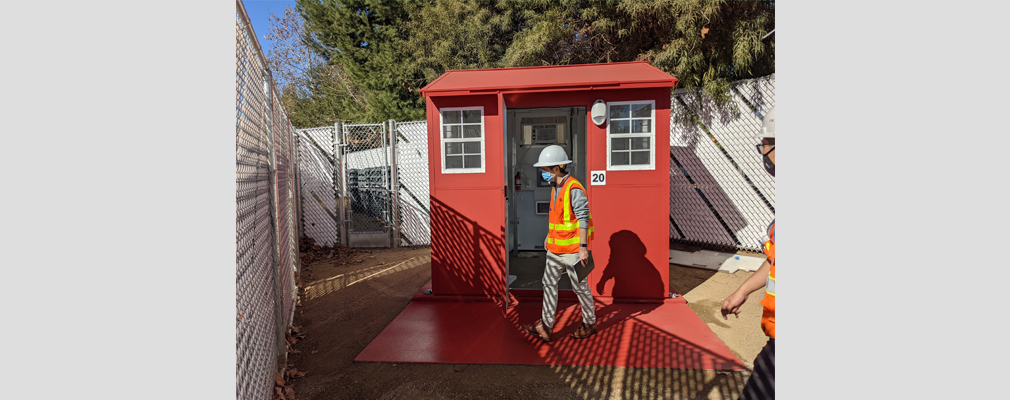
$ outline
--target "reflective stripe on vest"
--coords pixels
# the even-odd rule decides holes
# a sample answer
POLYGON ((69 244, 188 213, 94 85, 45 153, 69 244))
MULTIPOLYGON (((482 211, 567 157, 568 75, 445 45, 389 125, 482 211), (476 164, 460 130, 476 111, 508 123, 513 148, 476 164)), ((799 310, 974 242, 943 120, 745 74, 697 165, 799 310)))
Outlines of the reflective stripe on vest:
MULTIPOLYGON (((548 245, 548 250, 556 254, 577 253, 580 247, 579 228, 579 221, 575 219, 571 208, 570 193, 573 188, 577 188, 585 192, 585 188, 574 178, 569 176, 566 182, 560 190, 556 187, 552 190, 552 201, 549 216, 549 229, 547 241, 548 245)), ((587 240, 594 239, 594 230, 591 212, 588 216, 587 240)))
MULTIPOLYGON (((770 262, 774 265, 775 261, 775 245, 774 240, 775 236, 774 227, 774 219, 768 228, 769 240, 763 243, 763 249, 770 262)), ((766 292, 768 295, 775 296, 775 276, 770 270, 766 282, 766 292)))
POLYGON ((775 251, 774 228, 774 220, 768 230, 769 240, 763 243, 763 247, 766 254, 771 265, 766 280, 766 293, 761 302, 763 308, 761 323, 762 330, 770 337, 775 338, 775 285, 775 251))
MULTIPOLYGON (((549 223, 549 230, 562 231, 572 231, 577 232, 579 228, 579 222, 580 221, 576 220, 568 223, 556 224, 549 223)), ((590 234, 594 231, 594 227, 590 226, 587 233, 590 234)), ((591 220, 593 215, 590 212, 587 217, 591 220)))

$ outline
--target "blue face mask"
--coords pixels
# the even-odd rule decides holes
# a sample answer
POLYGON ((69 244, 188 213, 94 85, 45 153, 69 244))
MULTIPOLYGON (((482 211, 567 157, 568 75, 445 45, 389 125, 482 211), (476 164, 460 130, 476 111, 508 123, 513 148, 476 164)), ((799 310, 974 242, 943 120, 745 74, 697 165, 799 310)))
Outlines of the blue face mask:
POLYGON ((551 180, 551 176, 550 172, 544 171, 542 171, 542 177, 545 181, 549 181, 551 180))

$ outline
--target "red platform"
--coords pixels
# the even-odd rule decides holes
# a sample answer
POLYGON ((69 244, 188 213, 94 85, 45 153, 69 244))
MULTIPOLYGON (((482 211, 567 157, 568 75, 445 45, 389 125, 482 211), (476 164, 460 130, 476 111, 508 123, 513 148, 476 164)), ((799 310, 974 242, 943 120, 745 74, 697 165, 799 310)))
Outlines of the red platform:
POLYGON ((507 312, 500 304, 488 301, 442 301, 436 296, 420 294, 356 357, 356 361, 430 363, 504 364, 639 367, 720 370, 740 370, 746 368, 722 342, 681 299, 649 304, 613 303, 607 298, 597 298, 598 333, 582 341, 569 337, 581 323, 581 315, 577 301, 561 298, 559 305, 560 309, 551 343, 545 343, 522 332, 518 325, 533 323, 541 317, 541 300, 536 298, 514 298, 507 312))

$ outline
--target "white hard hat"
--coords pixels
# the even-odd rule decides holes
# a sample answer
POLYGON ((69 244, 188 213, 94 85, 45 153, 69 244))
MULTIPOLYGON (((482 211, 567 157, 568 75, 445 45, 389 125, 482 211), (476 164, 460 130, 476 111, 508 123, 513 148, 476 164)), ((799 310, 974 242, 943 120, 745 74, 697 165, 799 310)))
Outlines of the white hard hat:
POLYGON ((756 137, 765 138, 775 138, 775 109, 773 106, 763 118, 761 133, 756 137))
POLYGON ((568 164, 572 162, 568 157, 563 148, 557 145, 552 145, 543 149, 540 154, 538 161, 533 167, 548 167, 568 164))

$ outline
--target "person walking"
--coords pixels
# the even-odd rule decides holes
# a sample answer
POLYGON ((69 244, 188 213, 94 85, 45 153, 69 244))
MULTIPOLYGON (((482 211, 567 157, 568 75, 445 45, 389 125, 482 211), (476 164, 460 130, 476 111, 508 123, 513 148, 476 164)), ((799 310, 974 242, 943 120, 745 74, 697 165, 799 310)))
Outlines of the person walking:
POLYGON ((587 268, 591 265, 589 261, 588 244, 594 237, 592 216, 589 211, 587 194, 582 184, 572 176, 565 168, 571 161, 562 147, 554 145, 545 148, 540 154, 538 161, 534 166, 541 169, 543 179, 552 183, 552 199, 550 204, 548 234, 544 241, 544 247, 547 251, 546 267, 543 278, 543 290, 542 319, 535 324, 520 326, 523 331, 547 342, 551 341, 555 319, 558 295, 558 283, 562 272, 567 272, 573 289, 581 306, 583 324, 571 336, 576 339, 584 339, 596 333, 597 329, 594 300, 588 284, 588 271, 580 281, 574 265, 579 264, 578 268, 587 268))
MULTIPOLYGON (((763 250, 767 257, 762 266, 735 291, 724 300, 721 310, 724 319, 728 319, 729 314, 739 315, 741 306, 750 294, 762 288, 765 288, 765 296, 760 304, 764 307, 760 326, 769 339, 754 361, 754 369, 743 390, 740 399, 756 400, 757 399, 774 399, 775 345, 775 223, 774 218, 767 230, 767 238, 763 242, 763 250)), ((761 143, 757 146, 767 172, 774 178, 775 156, 775 111, 774 106, 764 118, 761 136, 761 143)))

